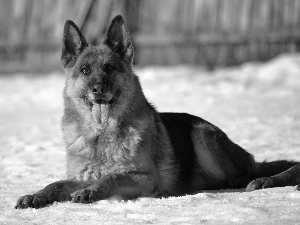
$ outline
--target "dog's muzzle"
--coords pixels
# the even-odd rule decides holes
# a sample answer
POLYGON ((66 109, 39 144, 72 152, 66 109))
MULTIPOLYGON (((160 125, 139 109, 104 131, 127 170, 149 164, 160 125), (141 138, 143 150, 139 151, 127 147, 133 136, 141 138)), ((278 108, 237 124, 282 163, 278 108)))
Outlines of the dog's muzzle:
POLYGON ((114 96, 112 92, 108 91, 105 85, 101 84, 95 84, 91 89, 89 95, 89 101, 93 103, 104 104, 109 104, 112 102, 113 96, 114 96))
POLYGON ((103 85, 94 85, 90 90, 86 97, 87 105, 89 106, 92 113, 93 119, 96 124, 101 128, 107 121, 108 120, 111 106, 111 102, 112 104, 114 98, 114 94, 106 89, 103 85))

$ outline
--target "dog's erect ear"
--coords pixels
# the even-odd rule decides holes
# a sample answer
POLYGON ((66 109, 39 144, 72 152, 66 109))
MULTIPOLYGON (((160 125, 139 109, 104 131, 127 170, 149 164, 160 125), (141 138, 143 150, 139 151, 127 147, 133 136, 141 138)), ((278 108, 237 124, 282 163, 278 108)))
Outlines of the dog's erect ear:
POLYGON ((64 27, 63 37, 62 50, 61 61, 63 66, 69 68, 73 67, 78 57, 82 52, 88 45, 88 44, 86 40, 79 29, 73 21, 67 20, 64 27))
POLYGON ((125 23, 124 20, 121 15, 117 15, 112 21, 106 33, 104 40, 104 44, 105 44, 117 54, 129 62, 132 63, 134 52, 129 33, 125 23))

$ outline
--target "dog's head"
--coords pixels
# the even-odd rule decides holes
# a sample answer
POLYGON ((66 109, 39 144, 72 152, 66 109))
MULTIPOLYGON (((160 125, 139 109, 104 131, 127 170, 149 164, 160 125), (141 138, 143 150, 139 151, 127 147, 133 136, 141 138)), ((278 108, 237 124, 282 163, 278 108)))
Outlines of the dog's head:
POLYGON ((66 73, 67 78, 66 82, 65 95, 77 103, 83 108, 90 111, 97 123, 102 124, 106 122, 113 112, 113 109, 116 104, 121 105, 122 96, 129 96, 132 89, 131 85, 134 78, 132 71, 132 66, 134 51, 125 22, 121 16, 116 16, 112 21, 106 33, 103 43, 98 46, 90 46, 81 32, 74 22, 67 20, 64 27, 61 61, 66 73))

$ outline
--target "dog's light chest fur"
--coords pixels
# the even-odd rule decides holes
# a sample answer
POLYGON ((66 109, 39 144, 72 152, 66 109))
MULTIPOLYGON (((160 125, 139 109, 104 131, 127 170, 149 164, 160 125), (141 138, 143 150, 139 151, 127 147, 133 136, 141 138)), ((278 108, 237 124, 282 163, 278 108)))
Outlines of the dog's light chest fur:
POLYGON ((141 139, 137 130, 131 127, 127 128, 124 135, 112 132, 114 130, 112 126, 116 126, 116 122, 112 118, 108 122, 107 127, 102 130, 97 129, 94 123, 90 120, 90 131, 82 131, 77 127, 79 127, 78 123, 71 123, 63 125, 63 130, 67 151, 67 175, 68 179, 76 179, 82 181, 93 180, 97 180, 102 176, 115 173, 125 173, 136 169, 133 162, 134 158, 137 154, 138 145, 141 139))

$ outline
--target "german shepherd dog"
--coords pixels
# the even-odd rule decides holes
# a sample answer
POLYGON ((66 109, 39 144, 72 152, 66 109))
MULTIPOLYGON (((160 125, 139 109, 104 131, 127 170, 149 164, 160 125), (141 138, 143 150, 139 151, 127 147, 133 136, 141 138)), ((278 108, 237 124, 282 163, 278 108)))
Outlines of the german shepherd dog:
POLYGON ((246 188, 246 191, 290 185, 296 185, 300 183, 300 164, 291 161, 255 162, 252 155, 230 140, 222 130, 210 123, 198 117, 184 113, 160 113, 149 103, 144 95, 138 78, 133 72, 132 64, 134 55, 134 51, 125 22, 121 16, 116 16, 112 21, 106 33, 103 43, 99 46, 90 46, 78 27, 71 21, 66 22, 64 28, 61 60, 66 76, 66 84, 63 92, 64 102, 64 114, 62 120, 62 127, 67 155, 67 179, 50 184, 43 189, 34 194, 20 197, 16 204, 15 208, 39 208, 55 202, 70 201, 78 203, 91 203, 98 200, 109 199, 127 200, 139 197, 156 197, 177 196, 195 193, 203 190, 241 188, 246 188))

